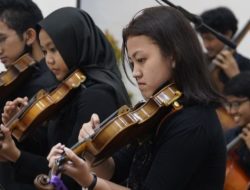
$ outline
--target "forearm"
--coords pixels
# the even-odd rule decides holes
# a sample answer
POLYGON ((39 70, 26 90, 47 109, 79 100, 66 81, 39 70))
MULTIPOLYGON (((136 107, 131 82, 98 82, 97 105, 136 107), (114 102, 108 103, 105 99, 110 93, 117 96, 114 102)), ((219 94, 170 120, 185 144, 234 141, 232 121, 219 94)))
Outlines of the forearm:
POLYGON ((109 158, 102 163, 95 167, 93 167, 90 169, 100 177, 104 179, 108 179, 107 180, 111 179, 114 173, 115 165, 113 158, 109 157, 111 158, 109 158))

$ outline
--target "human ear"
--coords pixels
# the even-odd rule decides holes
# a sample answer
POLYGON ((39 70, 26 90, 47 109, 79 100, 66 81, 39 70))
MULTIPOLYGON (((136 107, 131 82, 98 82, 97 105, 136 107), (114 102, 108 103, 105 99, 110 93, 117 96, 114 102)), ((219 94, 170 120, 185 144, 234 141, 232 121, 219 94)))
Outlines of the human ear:
POLYGON ((36 40, 37 36, 35 29, 31 28, 30 28, 26 30, 24 34, 24 38, 25 42, 28 46, 31 46, 34 42, 36 40))
POLYGON ((229 30, 225 32, 225 36, 229 38, 230 40, 232 38, 233 34, 231 30, 229 30))

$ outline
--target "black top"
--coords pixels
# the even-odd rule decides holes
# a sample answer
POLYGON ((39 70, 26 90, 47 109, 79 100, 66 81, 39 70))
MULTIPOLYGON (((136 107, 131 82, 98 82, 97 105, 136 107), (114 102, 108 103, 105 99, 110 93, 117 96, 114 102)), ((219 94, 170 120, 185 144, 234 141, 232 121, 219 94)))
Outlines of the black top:
MULTIPOLYGON (((83 123, 88 122, 92 114, 93 113, 97 113, 100 117, 101 121, 106 118, 117 109, 121 106, 115 103, 114 92, 111 87, 103 84, 99 84, 90 86, 85 89, 83 88, 79 88, 65 105, 62 110, 59 111, 55 117, 48 122, 48 142, 43 146, 48 146, 46 149, 49 151, 54 145, 60 142, 70 147, 78 141, 78 135, 80 130, 83 123)), ((48 162, 45 156, 41 156, 22 151, 21 156, 14 165, 15 169, 16 178, 20 181, 32 184, 36 176, 40 174, 48 174, 49 170, 48 166, 48 162)), ((70 181, 70 187, 74 190, 73 186, 70 181)))
POLYGON ((222 190, 224 181, 226 156, 225 144, 221 127, 216 114, 214 110, 206 106, 196 106, 185 107, 185 108, 166 120, 161 127, 158 133, 150 140, 143 143, 138 146, 132 145, 117 153, 114 157, 116 167, 113 181, 125 184, 133 190, 140 189, 155 189, 194 190, 222 190))

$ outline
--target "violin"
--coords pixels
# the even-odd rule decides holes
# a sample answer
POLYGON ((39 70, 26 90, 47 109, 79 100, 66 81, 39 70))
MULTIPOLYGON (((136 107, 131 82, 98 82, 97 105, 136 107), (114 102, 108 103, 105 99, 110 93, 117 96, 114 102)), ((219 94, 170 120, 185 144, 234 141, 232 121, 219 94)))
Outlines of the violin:
POLYGON ((18 141, 22 141, 36 126, 46 120, 61 107, 68 98, 74 89, 75 89, 82 83, 87 79, 80 70, 75 70, 70 76, 60 83, 56 89, 49 93, 44 90, 40 90, 28 103, 29 104, 23 107, 6 123, 5 127, 9 128, 13 135, 18 141))
MULTIPOLYGON (((137 138, 142 137, 147 134, 152 134, 153 130, 157 129, 153 127, 158 125, 164 119, 168 117, 174 113, 182 109, 182 105, 181 105, 176 101, 181 97, 182 93, 178 91, 174 84, 170 84, 151 97, 148 101, 139 106, 136 106, 136 108, 130 108, 126 105, 120 108, 117 112, 113 113, 110 117, 103 121, 95 130, 94 134, 87 138, 77 143, 73 146, 71 148, 77 155, 81 155, 91 161, 92 166, 96 166, 112 155, 112 154, 123 146, 130 143, 137 138)), ((42 190, 49 189, 54 189, 54 185, 50 183, 51 179, 51 175, 59 175, 61 171, 60 170, 60 166, 67 161, 67 157, 64 153, 56 162, 55 166, 50 173, 50 176, 42 175, 37 176, 34 182, 37 188, 42 190)))
POLYGON ((224 186, 224 190, 249 190, 250 186, 250 179, 248 175, 246 173, 239 165, 236 158, 232 154, 232 150, 239 146, 242 142, 242 140, 240 137, 240 135, 236 136, 231 142, 227 144, 227 148, 228 156, 226 170, 226 176, 224 186))
POLYGON ((246 174, 234 159, 231 158, 227 160, 226 173, 226 177, 224 185, 224 190, 249 190, 250 184, 249 178, 246 174))
POLYGON ((27 79, 32 73, 32 66, 37 62, 27 53, 23 55, 12 64, 7 70, 7 71, 1 73, 0 76, 0 90, 1 98, 6 97, 11 93, 27 79))

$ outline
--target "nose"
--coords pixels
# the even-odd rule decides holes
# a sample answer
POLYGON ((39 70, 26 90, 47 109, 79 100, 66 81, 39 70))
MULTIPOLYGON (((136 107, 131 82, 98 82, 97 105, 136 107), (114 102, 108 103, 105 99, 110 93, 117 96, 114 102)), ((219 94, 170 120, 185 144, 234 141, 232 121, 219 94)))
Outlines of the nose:
POLYGON ((47 54, 46 53, 45 60, 48 65, 54 65, 55 63, 55 62, 52 56, 50 56, 47 54))
POLYGON ((134 69, 132 73, 133 76, 136 80, 142 76, 142 73, 138 70, 134 69))
POLYGON ((234 114, 238 113, 238 108, 236 108, 232 106, 231 105, 228 109, 228 110, 231 115, 236 115, 234 114))

